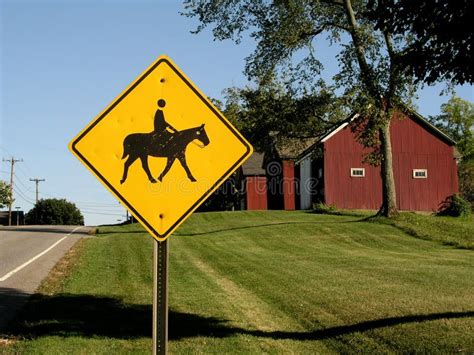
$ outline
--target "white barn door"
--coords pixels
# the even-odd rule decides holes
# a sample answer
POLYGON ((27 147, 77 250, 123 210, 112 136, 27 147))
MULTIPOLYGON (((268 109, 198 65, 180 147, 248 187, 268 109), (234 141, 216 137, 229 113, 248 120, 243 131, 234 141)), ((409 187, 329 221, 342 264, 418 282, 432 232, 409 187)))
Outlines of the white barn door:
POLYGON ((309 156, 303 160, 299 163, 300 169, 300 207, 302 210, 311 209, 312 206, 311 186, 312 171, 311 166, 311 160, 309 156))

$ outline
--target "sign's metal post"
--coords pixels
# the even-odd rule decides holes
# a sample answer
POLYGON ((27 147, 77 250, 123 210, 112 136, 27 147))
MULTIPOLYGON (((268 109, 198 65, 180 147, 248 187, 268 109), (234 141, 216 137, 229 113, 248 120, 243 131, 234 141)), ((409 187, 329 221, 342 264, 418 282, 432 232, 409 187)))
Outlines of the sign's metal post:
POLYGON ((155 239, 154 243, 153 278, 153 354, 156 355, 167 354, 168 330, 168 264, 169 260, 168 239, 158 243, 155 239))

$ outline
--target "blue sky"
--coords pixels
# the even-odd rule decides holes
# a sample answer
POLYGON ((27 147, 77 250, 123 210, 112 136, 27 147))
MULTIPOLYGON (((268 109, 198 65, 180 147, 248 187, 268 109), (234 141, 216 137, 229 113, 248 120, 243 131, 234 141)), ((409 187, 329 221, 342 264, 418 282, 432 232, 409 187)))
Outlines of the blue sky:
MULTIPOLYGON (((15 205, 27 211, 31 208, 35 198, 34 183, 28 180, 35 177, 47 179, 40 186, 40 197, 60 197, 75 202, 82 210, 88 224, 114 223, 123 218, 125 211, 110 194, 72 155, 67 148, 68 142, 119 94, 133 80, 161 54, 170 56, 204 93, 211 97, 220 98, 222 90, 231 86, 244 86, 247 82, 242 73, 245 57, 252 52, 254 45, 249 39, 237 46, 231 42, 215 42, 209 30, 196 36, 190 33, 197 25, 196 20, 186 18, 178 13, 183 10, 181 1, 145 0, 126 1, 120 0, 81 0, 46 1, 0 0, 0 69, 0 157, 5 158, 22 158, 23 162, 16 164, 17 195, 15 205)), ((425 116, 439 114, 440 105, 449 98, 439 96, 441 86, 422 89, 417 102, 420 113, 425 116)), ((321 41, 319 47, 330 72, 334 72, 334 51, 321 41)), ((473 86, 457 87, 458 96, 474 102, 473 86)), ((9 180, 9 164, 2 162, 0 166, 0 179, 9 180)))

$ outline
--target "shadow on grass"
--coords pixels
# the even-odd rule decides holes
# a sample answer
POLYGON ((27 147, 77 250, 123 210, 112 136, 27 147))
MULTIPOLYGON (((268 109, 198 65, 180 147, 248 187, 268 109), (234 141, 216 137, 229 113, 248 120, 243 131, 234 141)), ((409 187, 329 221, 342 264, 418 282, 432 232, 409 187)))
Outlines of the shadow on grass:
POLYGON ((99 232, 97 234, 98 237, 112 234, 121 234, 125 235, 132 234, 142 234, 147 235, 149 236, 148 232, 144 230, 131 230, 129 231, 121 229, 120 230, 102 231, 99 228, 99 232))
MULTIPOLYGON (((9 336, 24 338, 35 338, 43 336, 99 336, 122 339, 129 339, 143 337, 151 337, 152 311, 151 305, 127 304, 117 299, 87 295, 58 294, 53 296, 39 295, 34 295, 5 334, 9 336)), ((373 320, 347 325, 305 332, 280 331, 268 332, 257 330, 252 330, 231 326, 227 320, 170 310, 169 321, 169 339, 174 340, 201 336, 221 338, 241 334, 274 339, 315 340, 331 338, 357 332, 362 332, 409 323, 414 323, 444 319, 450 319, 474 317, 474 311, 462 312, 451 312, 431 314, 411 315, 373 320)), ((9 296, 25 297, 17 292, 9 296)), ((0 292, 6 292, 6 289, 0 289, 0 292)))
POLYGON ((279 222, 263 224, 254 225, 238 227, 226 228, 202 232, 190 233, 184 232, 180 233, 179 231, 173 234, 179 236, 198 236, 202 235, 215 234, 223 232, 249 229, 258 228, 272 227, 279 226, 304 225, 312 225, 329 224, 333 225, 336 224, 351 223, 360 222, 364 220, 359 218, 358 219, 342 221, 319 221, 297 222, 279 222))
MULTIPOLYGON (((386 225, 390 226, 412 237, 419 239, 435 242, 445 246, 453 247, 457 249, 469 250, 473 250, 474 248, 473 244, 468 244, 468 240, 458 236, 454 240, 445 235, 445 232, 437 227, 429 224, 425 224, 426 222, 416 220, 412 221, 408 219, 402 219, 403 215, 392 219, 379 216, 371 216, 361 221, 386 225)), ((404 213, 408 216, 413 213, 404 213)), ((427 218, 437 218, 435 217, 424 217, 427 218)))

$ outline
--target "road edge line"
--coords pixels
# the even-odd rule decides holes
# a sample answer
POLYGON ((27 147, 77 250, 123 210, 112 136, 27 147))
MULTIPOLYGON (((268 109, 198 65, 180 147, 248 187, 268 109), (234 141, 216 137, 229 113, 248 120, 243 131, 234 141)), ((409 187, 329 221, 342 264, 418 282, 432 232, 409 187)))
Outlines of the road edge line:
POLYGON ((42 256, 48 252, 77 230, 77 229, 82 228, 82 226, 78 226, 65 236, 56 242, 45 250, 35 256, 23 264, 6 274, 0 278, 0 282, 1 282, 5 281, 16 273, 24 268, 42 256))

